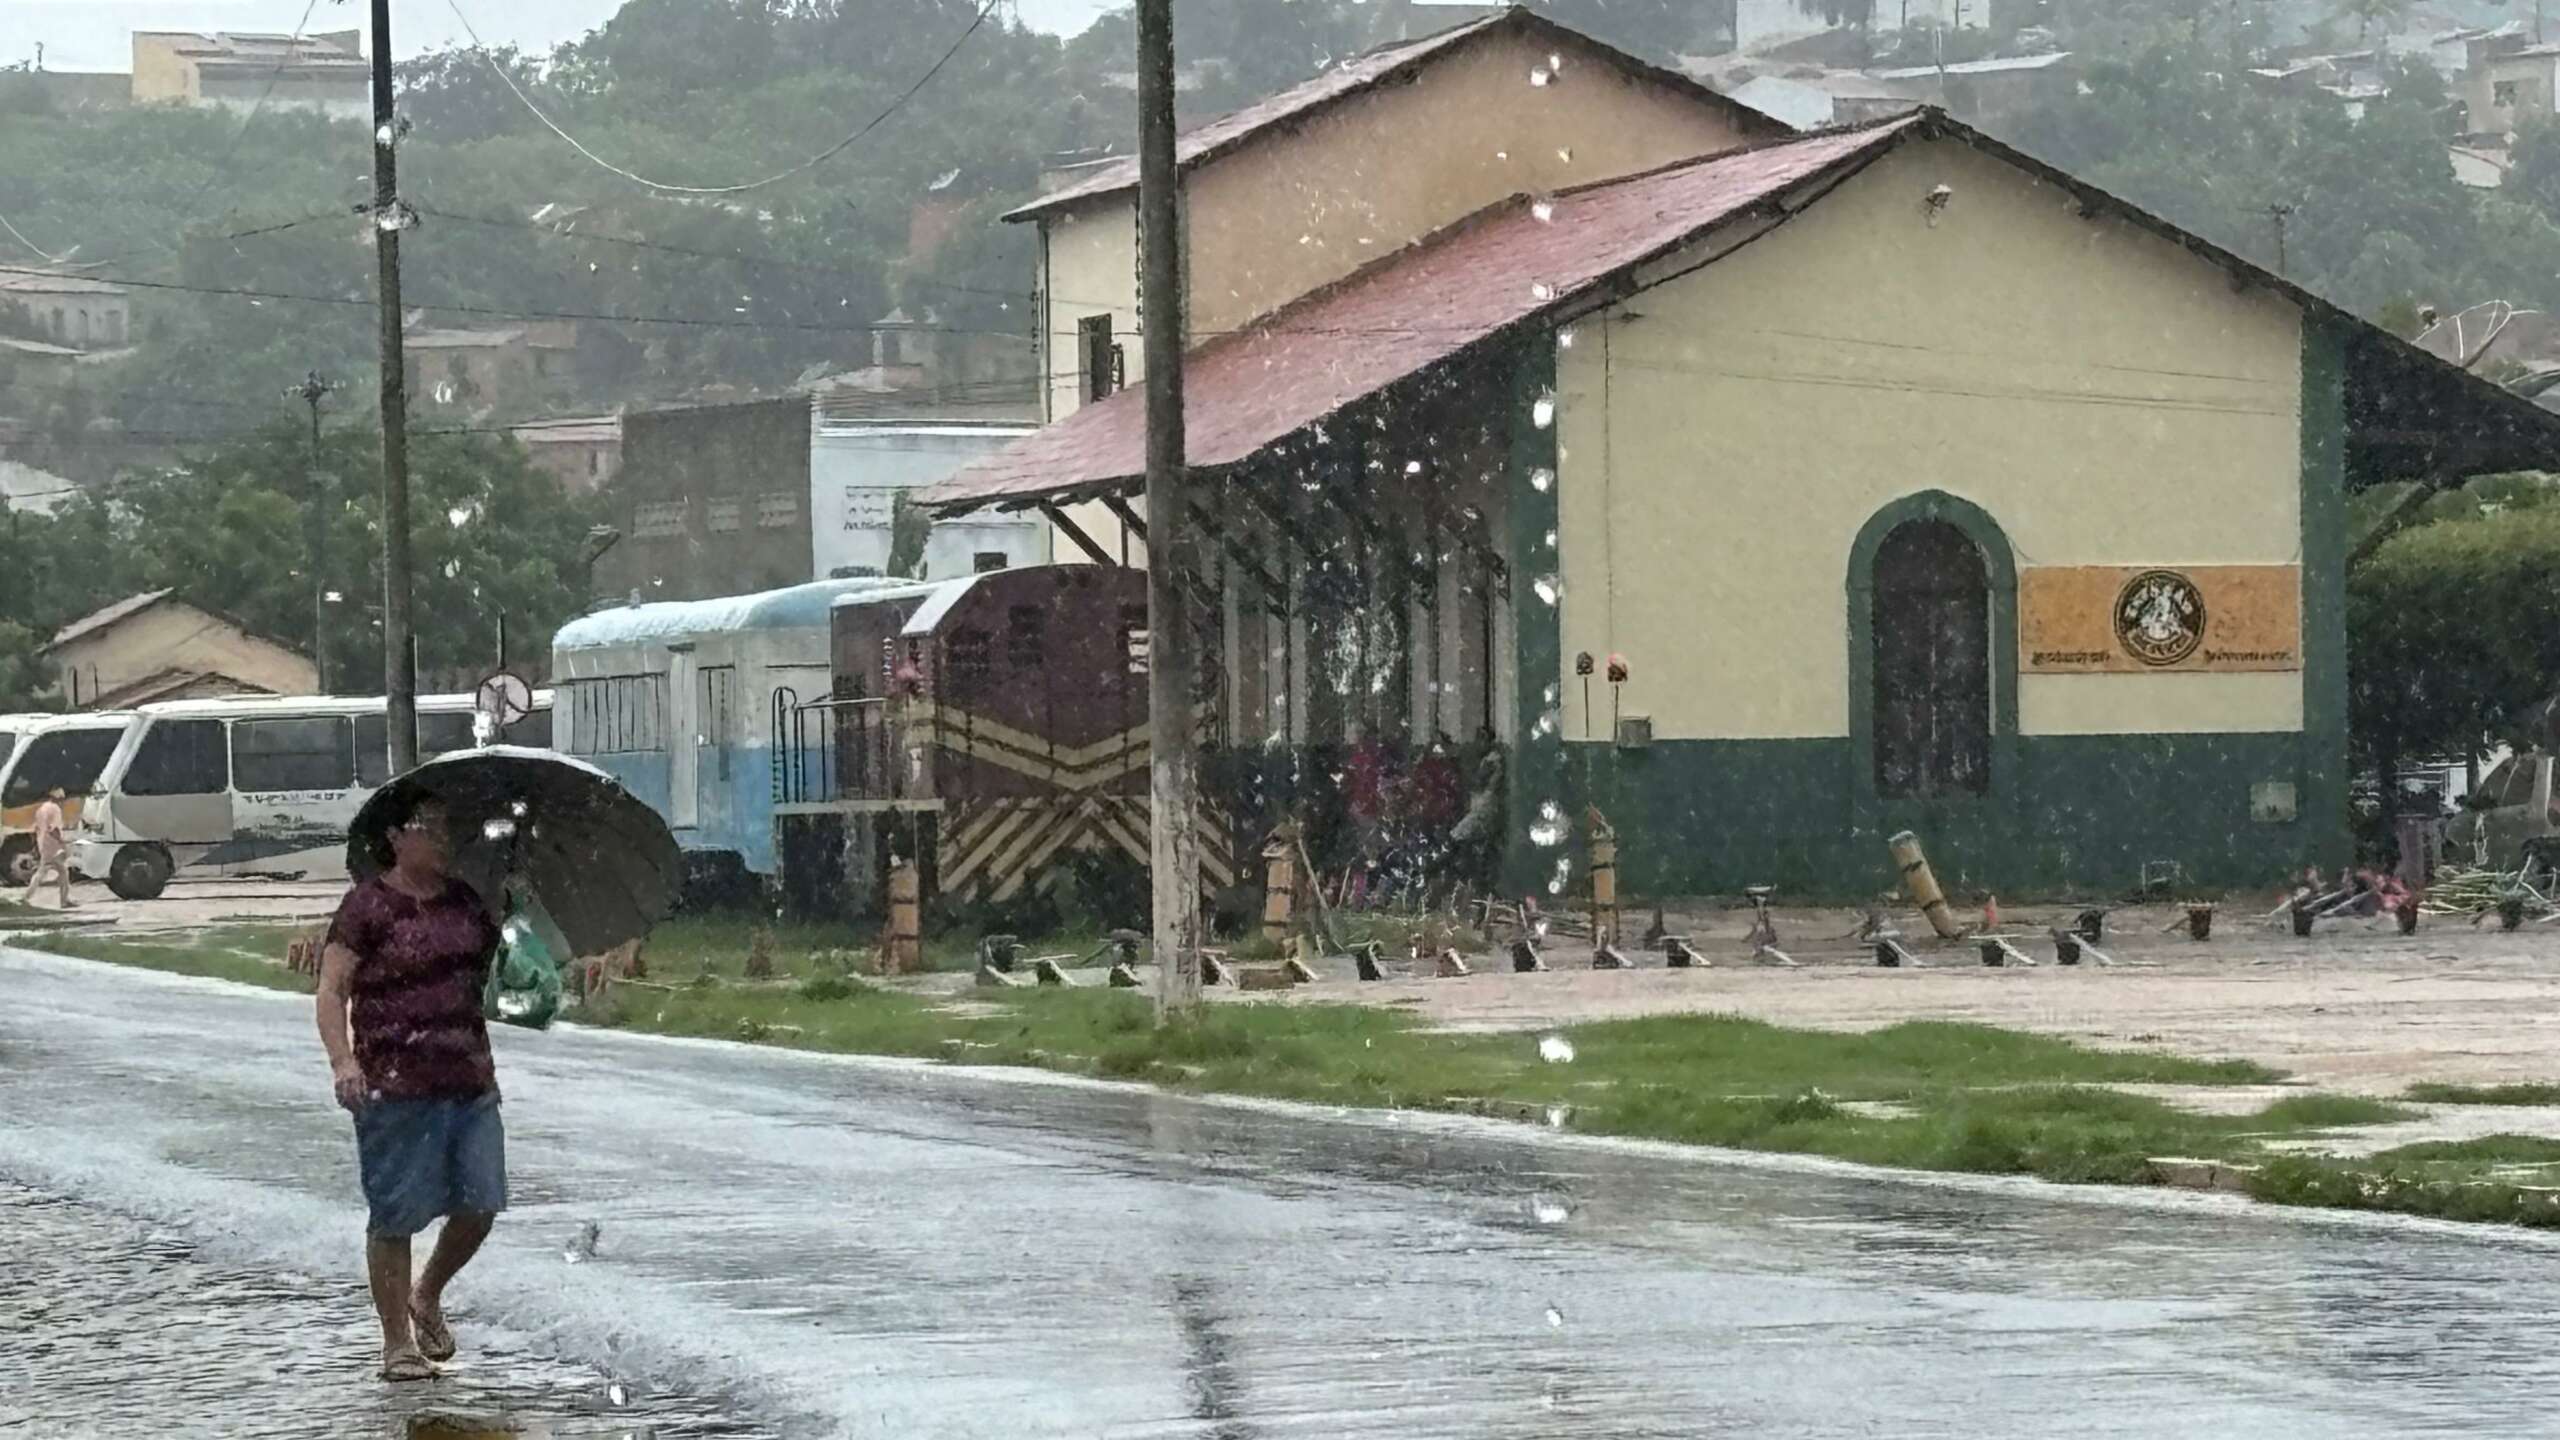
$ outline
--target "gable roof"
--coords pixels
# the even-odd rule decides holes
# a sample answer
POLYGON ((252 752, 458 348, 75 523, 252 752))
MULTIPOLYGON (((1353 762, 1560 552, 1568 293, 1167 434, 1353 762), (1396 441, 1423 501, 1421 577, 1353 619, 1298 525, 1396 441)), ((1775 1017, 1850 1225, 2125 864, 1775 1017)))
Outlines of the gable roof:
MULTIPOLYGON (((1211 340, 1186 358, 1188 461, 1201 468, 1236 463, 1273 441, 1500 332, 1571 304, 1597 284, 1781 193, 1881 152, 1917 120, 1908 116, 1882 125, 1721 154, 1536 200, 1515 196, 1285 307, 1247 329, 1211 340)), ((1106 491, 1144 470, 1144 390, 1129 388, 1093 404, 918 493, 920 502, 939 507, 967 506, 1042 494, 1106 491)))
POLYGON ((69 624, 56 634, 46 648, 56 648, 145 611, 174 595, 174 589, 161 589, 137 594, 109 605, 69 624))
MULTIPOLYGON (((1187 463, 1203 470, 1234 464, 1388 386, 1512 331, 1566 321, 1625 294, 1632 271, 1731 227, 1738 246, 1790 218, 1871 163, 1916 138, 1952 138, 2068 191, 2090 215, 2109 213, 2232 273, 2235 282, 2277 292, 2344 337, 2348 351, 2349 474, 2360 479, 2478 465, 2472 473, 2549 466, 2560 460, 2560 415, 2431 355, 2255 264, 1928 108, 1881 122, 1712 155, 1534 200, 1522 195, 1497 204, 1298 300, 1245 329, 1210 339, 1185 357, 1187 463)), ((1144 472, 1145 392, 1132 388, 1086 407, 996 454, 916 492, 918 502, 946 513, 1087 497, 1127 490, 1144 472)))
MULTIPOLYGON (((1185 173, 1240 148, 1268 132, 1304 121, 1335 105, 1407 75, 1432 60, 1465 47, 1483 35, 1514 28, 1549 43, 1599 57, 1618 68, 1732 114, 1748 136, 1785 134, 1784 123, 1678 72, 1659 67, 1517 6, 1414 40, 1397 42, 1348 58, 1308 81, 1184 132, 1176 141, 1177 168, 1185 173)), ((1082 179, 1005 214, 1006 221, 1029 220, 1137 188, 1139 159, 1133 154, 1102 165, 1082 179)))

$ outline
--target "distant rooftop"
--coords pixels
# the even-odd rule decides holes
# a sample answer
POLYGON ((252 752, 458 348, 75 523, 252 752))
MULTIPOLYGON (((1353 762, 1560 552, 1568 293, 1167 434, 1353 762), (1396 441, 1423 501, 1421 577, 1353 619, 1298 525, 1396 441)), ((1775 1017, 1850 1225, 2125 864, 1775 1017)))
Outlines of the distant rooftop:
POLYGON ((75 294, 124 295, 128 293, 123 286, 87 277, 59 272, 0 266, 0 294, 29 294, 52 295, 75 294))
POLYGON ((134 39, 164 41, 180 54, 199 61, 255 63, 272 66, 282 59, 306 67, 363 67, 368 64, 359 47, 359 31, 348 31, 300 36, 251 32, 137 31, 134 39))

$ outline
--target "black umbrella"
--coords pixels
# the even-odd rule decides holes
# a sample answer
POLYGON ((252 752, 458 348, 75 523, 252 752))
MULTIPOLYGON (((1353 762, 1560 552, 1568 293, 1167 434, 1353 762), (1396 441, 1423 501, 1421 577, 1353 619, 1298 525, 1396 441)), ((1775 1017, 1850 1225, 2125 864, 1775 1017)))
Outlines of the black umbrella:
POLYGON ((349 830, 348 869, 359 882, 381 871, 374 842, 384 828, 383 811, 404 796, 439 801, 455 825, 455 871, 494 903, 511 875, 529 886, 576 956, 595 956, 643 935, 669 912, 679 892, 683 867, 677 842, 662 818, 604 771, 549 750, 492 746, 439 756, 391 780, 369 800, 349 830))

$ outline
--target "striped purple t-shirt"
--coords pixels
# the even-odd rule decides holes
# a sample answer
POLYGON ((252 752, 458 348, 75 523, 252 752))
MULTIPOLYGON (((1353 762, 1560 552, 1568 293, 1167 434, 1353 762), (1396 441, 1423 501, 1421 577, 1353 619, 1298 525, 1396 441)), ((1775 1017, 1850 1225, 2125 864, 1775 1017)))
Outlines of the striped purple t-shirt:
POLYGON ((455 881, 437 899, 418 900, 378 877, 355 886, 342 901, 328 935, 328 943, 344 946, 356 958, 349 980, 352 1042, 370 1090, 386 1099, 469 1097, 495 1090, 497 1082, 480 1000, 501 934, 474 891, 455 881))

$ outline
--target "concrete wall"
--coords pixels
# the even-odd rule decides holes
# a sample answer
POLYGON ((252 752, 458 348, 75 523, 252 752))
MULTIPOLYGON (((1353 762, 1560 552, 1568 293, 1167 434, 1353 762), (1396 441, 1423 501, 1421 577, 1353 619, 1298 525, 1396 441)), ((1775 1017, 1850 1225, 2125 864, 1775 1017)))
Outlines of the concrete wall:
POLYGON ((598 560, 596 587, 601 596, 622 597, 636 590, 647 600, 673 601, 740 594, 809 581, 811 574, 809 402, 798 398, 625 415, 622 473, 613 487, 613 523, 626 537, 598 560))
POLYGON ((200 37, 188 32, 136 32, 132 36, 131 97, 135 103, 186 102, 194 100, 194 67, 177 54, 178 45, 195 43, 200 37))
POLYGON ((2507 134, 2528 118, 2553 114, 2556 84, 2560 84, 2560 55, 2531 53, 2484 58, 2467 73, 2457 91, 2468 109, 2467 131, 2477 134, 2507 134), (2514 86, 2511 104, 2498 105, 2498 89, 2503 85, 2514 86))
POLYGON ((55 344, 90 350, 120 348, 132 342, 129 298, 125 296, 89 293, 57 294, 23 290, 0 293, 0 306, 14 306, 24 312, 28 324, 40 335, 55 344))
MULTIPOLYGON (((1019 427, 898 425, 852 426, 820 424, 813 433, 810 463, 813 577, 824 578, 843 566, 884 570, 893 541, 890 520, 895 494, 942 479, 963 465, 1003 447, 1027 431, 1019 427)), ((933 526, 924 557, 926 578, 940 580, 973 573, 975 556, 988 551, 1005 555, 1007 569, 1050 562, 1051 528, 1035 514, 1025 518, 988 512, 933 526)))
POLYGON ((308 659, 189 606, 166 600, 120 622, 72 641, 49 654, 66 699, 76 692, 83 706, 93 697, 170 670, 192 671, 236 681, 239 688, 283 695, 308 695, 317 689, 317 673, 308 659))
MULTIPOLYGON (((1890 156, 1773 237, 1582 327, 1560 360, 1564 652, 1627 653, 1636 673, 1621 699, 1667 739, 1831 737, 1850 733, 1843 587, 1853 538, 1878 509, 1901 495, 1939 489, 1983 508, 2007 531, 2019 565, 2292 564, 2301 553, 2300 321, 2289 303, 2235 292, 2222 271, 2121 222, 2082 220, 2067 197, 1963 146, 1936 143, 1890 156), (1955 200, 1934 228, 1923 217, 1922 196, 1944 182, 1955 200)), ((2027 675, 2017 699, 2023 734, 2295 731, 2304 716, 2299 673, 2027 675)), ((1566 734, 1582 735, 1579 686, 1566 686, 1566 734)))

